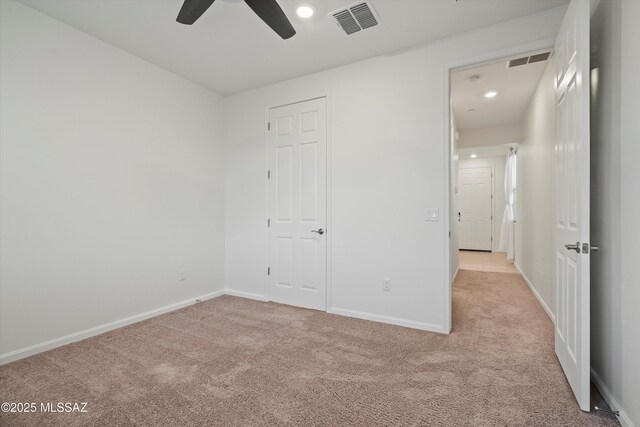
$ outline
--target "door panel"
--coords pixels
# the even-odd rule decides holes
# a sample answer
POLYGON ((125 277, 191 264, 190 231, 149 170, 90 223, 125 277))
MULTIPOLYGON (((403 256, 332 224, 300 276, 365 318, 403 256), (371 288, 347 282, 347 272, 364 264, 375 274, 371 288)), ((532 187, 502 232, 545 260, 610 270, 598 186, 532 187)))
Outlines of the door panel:
POLYGON ((317 222, 318 218, 318 142, 311 142, 309 143, 301 144, 301 199, 301 221, 310 223, 317 222))
POLYGON ((276 268, 274 272, 276 279, 276 285, 291 288, 293 281, 293 239, 285 237, 276 237, 276 255, 277 259, 276 268))
POLYGON ((318 253, 319 239, 315 238, 303 238, 301 241, 301 272, 300 285, 302 289, 318 292, 318 285, 317 281, 318 277, 318 253))
POLYGON ((269 135, 269 161, 270 165, 269 194, 270 225, 269 230, 269 247, 270 271, 267 288, 269 300, 309 308, 326 310, 326 234, 313 233, 312 230, 326 229, 327 204, 326 163, 326 98, 322 98, 271 109, 269 113, 269 120, 272 125, 269 135))
POLYGON ((279 222, 292 221, 293 208, 292 191, 293 174, 292 153, 293 149, 291 145, 286 145, 277 147, 277 158, 275 166, 277 186, 275 194, 277 201, 277 218, 279 222))
POLYGON ((557 298, 556 321, 556 332, 559 336, 560 340, 564 341, 565 340, 566 320, 566 315, 565 311, 566 303, 566 292, 564 276, 564 268, 566 261, 563 253, 557 253, 556 258, 557 258, 556 267, 556 282, 557 298))
POLYGON ((459 189, 458 193, 459 201, 459 249, 482 250, 492 251, 492 195, 493 191, 492 168, 488 167, 480 168, 467 168, 459 169, 459 189))
POLYGON ((556 152, 556 177, 558 196, 556 229, 556 311, 555 342, 556 354, 581 408, 586 411, 590 410, 589 393, 590 387, 589 284, 589 123, 589 2, 572 0, 567 11, 556 41, 556 127, 557 131, 556 152), (578 243, 578 251, 565 247, 578 243), (587 252, 581 246, 587 242, 587 252))

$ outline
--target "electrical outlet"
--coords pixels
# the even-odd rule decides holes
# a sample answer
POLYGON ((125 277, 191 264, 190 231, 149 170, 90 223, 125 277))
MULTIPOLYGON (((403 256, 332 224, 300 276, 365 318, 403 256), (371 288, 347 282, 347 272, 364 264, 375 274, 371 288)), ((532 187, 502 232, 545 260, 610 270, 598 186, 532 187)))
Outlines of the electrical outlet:
POLYGON ((178 273, 179 279, 179 281, 186 281, 187 279, 187 272, 186 268, 182 268, 184 269, 180 269, 178 273))
POLYGON ((390 278, 384 278, 383 281, 383 291, 391 291, 391 289, 390 278))

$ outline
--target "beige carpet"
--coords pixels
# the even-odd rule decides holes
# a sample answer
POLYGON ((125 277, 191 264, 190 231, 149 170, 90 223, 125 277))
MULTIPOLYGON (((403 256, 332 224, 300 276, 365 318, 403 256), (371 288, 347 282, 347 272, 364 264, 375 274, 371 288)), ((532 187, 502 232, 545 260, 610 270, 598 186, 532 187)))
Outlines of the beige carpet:
POLYGON ((501 252, 489 252, 475 251, 459 250, 459 268, 465 270, 469 270, 489 272, 510 273, 519 273, 513 262, 508 261, 506 255, 508 254, 501 252))
POLYGON ((512 274, 460 271, 454 290, 454 332, 446 336, 285 306, 225 296, 20 361, 0 367, 0 395, 2 401, 38 402, 88 402, 87 414, 1 414, 0 424, 8 426, 71 425, 104 426, 130 425, 153 426, 202 425, 215 426, 286 425, 322 426, 431 425, 479 426, 510 425, 552 426, 615 425, 613 420, 580 412, 554 355, 552 324, 518 275, 512 274))

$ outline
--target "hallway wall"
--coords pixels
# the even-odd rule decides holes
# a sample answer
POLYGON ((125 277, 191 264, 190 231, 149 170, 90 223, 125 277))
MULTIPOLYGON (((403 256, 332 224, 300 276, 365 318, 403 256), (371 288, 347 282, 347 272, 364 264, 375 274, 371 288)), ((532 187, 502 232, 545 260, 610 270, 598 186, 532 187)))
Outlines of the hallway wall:
POLYGON ((555 307, 553 261, 554 245, 555 189, 554 185, 555 163, 555 136, 556 132, 554 74, 555 64, 552 59, 547 66, 528 108, 523 123, 523 140, 518 150, 517 171, 518 196, 516 201, 518 214, 515 235, 515 262, 534 290, 546 311, 553 319, 555 307))
POLYGON ((461 148, 484 147, 499 145, 516 144, 520 143, 522 139, 522 128, 521 124, 511 124, 509 125, 493 126, 481 128, 462 130, 460 132, 460 139, 459 144, 461 148))

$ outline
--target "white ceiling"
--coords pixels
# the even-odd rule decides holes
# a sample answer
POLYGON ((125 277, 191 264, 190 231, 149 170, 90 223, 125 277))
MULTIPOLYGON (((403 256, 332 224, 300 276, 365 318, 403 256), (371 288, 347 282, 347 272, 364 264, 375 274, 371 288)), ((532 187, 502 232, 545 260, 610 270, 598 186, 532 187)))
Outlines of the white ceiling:
MULTIPOLYGON (((500 61, 453 72, 451 79, 452 105, 457 129, 461 131, 465 130, 522 123, 527 108, 548 63, 546 61, 510 68, 506 67, 507 59, 500 61), (499 94, 493 98, 485 98, 484 94, 489 91, 495 91, 499 94), (480 75, 481 79, 475 82, 470 81, 470 76, 480 75)), ((516 58, 534 53, 544 52, 544 50, 516 56, 516 58)))
POLYGON ((567 0, 371 0, 382 23, 378 26, 347 37, 327 16, 328 12, 352 4, 355 0, 278 0, 297 31, 297 35, 288 40, 282 40, 255 15, 243 2, 236 0, 219 0, 191 27, 174 22, 183 0, 18 0, 27 5, 148 61, 225 95, 231 94, 398 50, 566 4, 567 0), (309 22, 296 17, 295 10, 300 3, 312 3, 318 11, 309 22))

